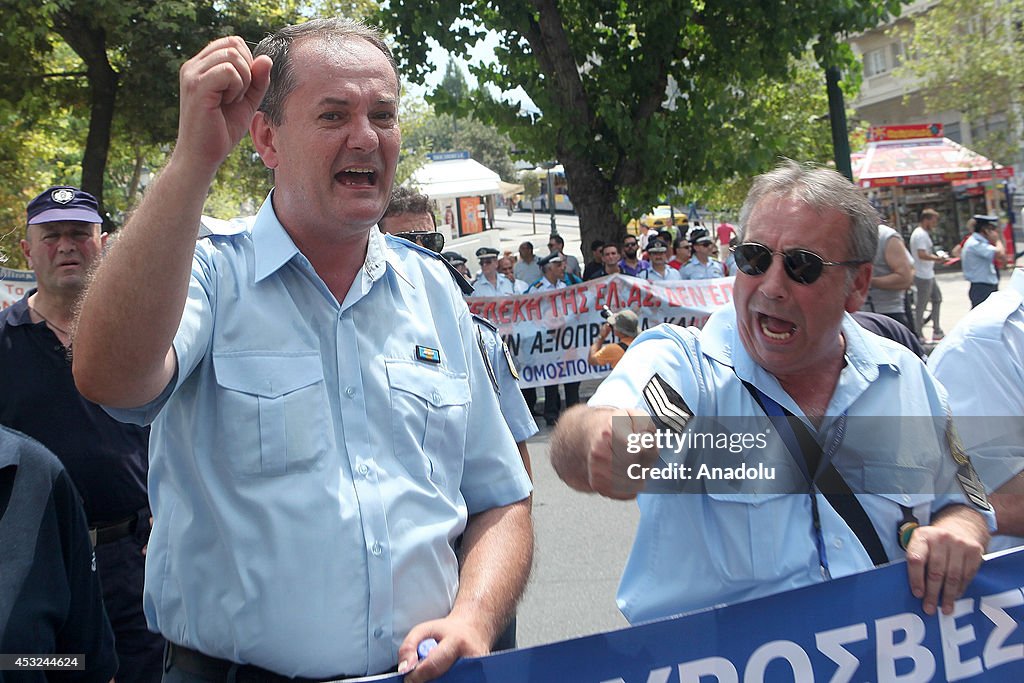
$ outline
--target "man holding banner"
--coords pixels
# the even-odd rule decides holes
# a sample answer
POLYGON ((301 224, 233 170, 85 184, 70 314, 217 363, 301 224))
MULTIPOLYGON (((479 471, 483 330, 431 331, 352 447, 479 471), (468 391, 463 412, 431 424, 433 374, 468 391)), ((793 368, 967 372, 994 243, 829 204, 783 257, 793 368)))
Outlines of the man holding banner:
POLYGON ((911 589, 929 615, 940 605, 947 615, 979 567, 994 520, 982 487, 950 424, 944 390, 906 348, 862 330, 848 313, 859 309, 869 286, 877 237, 877 214, 855 186, 834 171, 787 162, 755 180, 741 213, 734 305, 715 312, 701 331, 663 325, 643 333, 589 402, 563 416, 552 439, 552 462, 560 477, 575 489, 627 500, 641 493, 639 530, 619 588, 618 606, 632 623, 716 605, 739 602, 867 570, 875 565, 906 558, 911 589), (702 422, 720 425, 708 443, 698 431, 702 422), (750 433, 724 433, 737 419, 745 419, 750 433), (669 479, 668 495, 653 495, 658 479, 669 479), (698 468, 694 456, 714 455, 698 468), (903 418, 885 418, 899 405, 903 418), (707 466, 738 462, 737 468, 707 466), (727 436, 729 447, 714 446, 727 436))

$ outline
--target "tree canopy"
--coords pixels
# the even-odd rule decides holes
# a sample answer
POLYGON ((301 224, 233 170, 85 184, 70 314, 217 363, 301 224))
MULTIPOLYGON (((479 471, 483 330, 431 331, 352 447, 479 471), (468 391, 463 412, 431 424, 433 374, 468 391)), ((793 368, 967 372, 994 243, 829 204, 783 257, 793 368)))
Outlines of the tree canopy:
MULTIPOLYGON (((237 34, 254 43, 281 26, 320 13, 339 13, 362 18, 377 6, 370 0, 331 1, 207 0, 0 0, 0 117, 5 133, 0 143, 0 225, 20 228, 12 233, 3 229, 1 247, 10 259, 7 265, 24 265, 17 243, 24 220, 24 205, 49 184, 75 184, 97 196, 105 212, 116 218, 132 208, 147 173, 161 168, 176 138, 178 107, 178 69, 183 62, 216 37, 237 34)), ((222 169, 211 196, 211 205, 234 215, 246 201, 261 200, 271 182, 248 142, 242 143, 222 169)))
POLYGON ((426 35, 454 54, 463 56, 487 30, 501 36, 495 62, 470 66, 477 81, 504 93, 521 87, 541 112, 525 112, 519 102, 490 97, 482 87, 480 97, 459 100, 437 91, 432 98, 441 111, 473 111, 478 119, 507 132, 518 147, 537 160, 556 159, 565 167, 570 194, 578 210, 585 239, 616 239, 628 215, 653 205, 671 189, 697 180, 713 182, 763 170, 780 154, 791 154, 793 123, 765 118, 765 111, 753 98, 771 82, 784 83, 791 77, 808 47, 814 44, 819 58, 833 64, 843 56, 836 35, 875 25, 883 15, 899 12, 899 0, 804 0, 751 3, 746 0, 656 0, 645 2, 579 0, 571 4, 549 0, 440 0, 430 3, 392 0, 379 19, 396 36, 398 57, 416 81, 429 72, 426 35), (472 17, 476 25, 460 18, 472 17))
POLYGON ((1013 164, 1020 152, 1021 126, 1021 111, 1024 106, 1024 56, 1022 23, 1024 19, 1024 0, 942 0, 926 12, 915 16, 912 28, 899 31, 906 47, 906 57, 896 74, 915 79, 920 85, 927 110, 938 111, 953 109, 960 111, 975 133, 970 145, 974 150, 1000 163, 1013 164))

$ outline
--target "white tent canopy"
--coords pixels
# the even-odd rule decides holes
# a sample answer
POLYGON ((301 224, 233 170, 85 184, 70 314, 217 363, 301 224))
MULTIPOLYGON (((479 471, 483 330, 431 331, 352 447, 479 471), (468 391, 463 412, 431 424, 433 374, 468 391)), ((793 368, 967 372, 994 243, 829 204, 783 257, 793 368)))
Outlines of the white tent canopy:
POLYGON ((498 174, 472 159, 456 159, 430 162, 413 173, 409 182, 432 199, 501 194, 500 179, 498 174))

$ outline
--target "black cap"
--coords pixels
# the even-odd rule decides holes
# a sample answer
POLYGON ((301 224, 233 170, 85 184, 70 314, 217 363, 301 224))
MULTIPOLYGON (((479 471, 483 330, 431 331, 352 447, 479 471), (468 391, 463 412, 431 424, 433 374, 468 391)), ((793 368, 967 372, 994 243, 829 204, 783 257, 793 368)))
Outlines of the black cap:
POLYGON ((475 254, 478 259, 491 258, 497 258, 500 254, 499 250, 492 247, 479 247, 475 252, 475 254))
POLYGON ((565 261, 560 254, 556 252, 548 255, 539 259, 538 260, 538 265, 543 268, 550 263, 559 263, 565 261))
POLYGON ((977 214, 971 217, 976 221, 977 224, 988 223, 995 224, 998 220, 998 216, 986 214, 977 214))
POLYGON ((647 249, 648 253, 664 253, 668 251, 668 247, 660 240, 657 240, 650 243, 649 244, 647 249))
POLYGON ((98 202, 91 194, 75 187, 65 186, 58 186, 49 188, 34 198, 27 206, 27 221, 29 225, 63 221, 76 221, 102 225, 103 221, 98 212, 98 202))
POLYGON ((451 251, 446 251, 441 254, 447 261, 451 263, 456 265, 461 264, 466 264, 467 259, 457 252, 451 251))

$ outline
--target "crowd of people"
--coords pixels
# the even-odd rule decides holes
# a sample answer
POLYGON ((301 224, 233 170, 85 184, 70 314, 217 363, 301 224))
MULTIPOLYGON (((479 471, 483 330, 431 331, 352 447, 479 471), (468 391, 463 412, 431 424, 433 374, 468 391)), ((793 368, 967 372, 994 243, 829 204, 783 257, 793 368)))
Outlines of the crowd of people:
MULTIPOLYGON (((251 49, 241 37, 218 38, 182 66, 179 132, 170 160, 109 249, 94 198, 76 187, 50 187, 28 205, 24 248, 38 287, 0 315, 0 443, 0 615, 0 651, 87 654, 81 681, 322 681, 393 671, 416 683, 442 675, 457 659, 515 646, 515 611, 533 565, 531 461, 525 441, 537 431, 529 391, 519 391, 516 368, 493 325, 470 314, 463 294, 557 290, 581 281, 584 272, 556 235, 541 258, 524 242, 516 262, 485 246, 475 253, 481 272, 471 284, 465 257, 445 257, 431 211, 416 197, 391 194, 400 149, 398 68, 379 32, 349 20, 323 19, 281 29, 251 49), (276 181, 250 229, 195 238, 214 173, 247 133, 276 181)), ((994 378, 1022 375, 1024 281, 980 305, 925 365, 906 347, 866 331, 849 316, 886 283, 872 274, 890 250, 874 210, 856 187, 831 170, 786 162, 755 180, 733 235, 730 266, 714 259, 715 241, 706 231, 594 246, 588 277, 620 273, 657 280, 735 275, 735 303, 718 310, 701 330, 663 325, 640 334, 635 312, 610 311, 590 358, 615 367, 586 406, 579 405, 579 383, 563 385, 568 409, 552 433, 551 463, 568 486, 617 499, 639 498, 640 523, 618 596, 624 615, 635 622, 806 586, 905 558, 909 587, 928 613, 950 613, 980 565, 991 534, 1024 536, 1017 451, 991 451, 992 434, 979 435, 950 417, 983 413, 992 388, 975 380, 981 366, 999 386, 1011 416, 1021 414, 1021 390, 994 378), (738 416, 785 420, 792 429, 762 458, 803 475, 786 494, 647 495, 628 467, 657 463, 661 452, 628 447, 630 433, 686 429, 692 418, 738 416), (897 462, 871 421, 892 414, 936 418, 940 427, 897 462), (983 440, 989 450, 976 471, 971 458, 983 440)), ((544 401, 559 410, 558 386, 544 401)))

